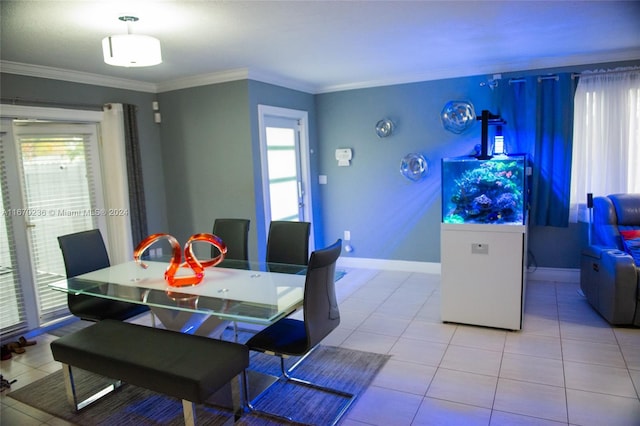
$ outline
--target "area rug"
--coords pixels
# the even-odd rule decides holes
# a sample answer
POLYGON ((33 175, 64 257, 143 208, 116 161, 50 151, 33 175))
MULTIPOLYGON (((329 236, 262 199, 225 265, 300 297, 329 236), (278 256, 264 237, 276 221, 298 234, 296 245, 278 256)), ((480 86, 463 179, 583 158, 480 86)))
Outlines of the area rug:
MULTIPOLYGON (((134 425, 138 426, 165 425, 184 425, 181 401, 128 384, 78 413, 72 411, 67 401, 61 370, 9 394, 8 396, 74 424, 85 426, 134 425)), ((320 346, 293 371, 293 376, 358 395, 362 394, 390 357, 383 355, 329 346, 320 346)), ((236 425, 262 425, 293 424, 328 425, 345 402, 345 398, 288 382, 278 381, 268 389, 255 405, 255 409, 293 418, 295 422, 276 421, 255 413, 247 413, 236 425)), ((230 420, 230 411, 208 404, 197 408, 198 425, 221 425, 230 420)), ((77 369, 76 378, 77 390, 84 398, 103 385, 104 378, 77 369)), ((251 369, 270 374, 277 374, 279 370, 279 358, 253 352, 251 360, 251 369)))

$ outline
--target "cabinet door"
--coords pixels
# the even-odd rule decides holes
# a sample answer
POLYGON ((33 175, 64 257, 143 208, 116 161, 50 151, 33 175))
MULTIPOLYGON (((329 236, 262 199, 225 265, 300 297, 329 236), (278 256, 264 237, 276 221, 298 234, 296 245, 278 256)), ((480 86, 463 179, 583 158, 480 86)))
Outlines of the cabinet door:
POLYGON ((503 232, 442 230, 442 320, 447 321, 517 330, 521 329, 522 301, 522 264, 524 234, 516 232, 503 232))

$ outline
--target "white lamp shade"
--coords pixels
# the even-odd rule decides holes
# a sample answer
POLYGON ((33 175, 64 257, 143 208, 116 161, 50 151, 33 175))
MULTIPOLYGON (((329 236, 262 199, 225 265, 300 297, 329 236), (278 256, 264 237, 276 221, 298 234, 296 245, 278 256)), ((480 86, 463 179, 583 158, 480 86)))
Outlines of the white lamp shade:
POLYGON ((159 40, 153 37, 135 34, 126 34, 124 35, 115 35, 104 38, 102 42, 104 58, 105 63, 116 66, 131 67, 143 67, 156 65, 162 63, 161 48, 159 40))

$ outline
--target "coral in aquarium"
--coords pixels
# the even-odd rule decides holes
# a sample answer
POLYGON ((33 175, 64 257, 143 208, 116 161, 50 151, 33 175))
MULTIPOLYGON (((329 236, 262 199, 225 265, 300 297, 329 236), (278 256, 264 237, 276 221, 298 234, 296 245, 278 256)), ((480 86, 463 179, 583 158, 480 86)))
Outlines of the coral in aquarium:
POLYGON ((522 165, 515 161, 489 161, 474 165, 474 167, 463 171, 453 182, 450 203, 450 211, 444 217, 444 223, 521 223, 523 219, 523 187, 522 165))

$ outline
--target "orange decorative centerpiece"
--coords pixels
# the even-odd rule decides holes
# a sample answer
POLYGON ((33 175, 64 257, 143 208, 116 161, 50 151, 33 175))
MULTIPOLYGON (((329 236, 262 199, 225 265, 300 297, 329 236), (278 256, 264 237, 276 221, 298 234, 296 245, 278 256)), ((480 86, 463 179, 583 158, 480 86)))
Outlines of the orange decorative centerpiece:
POLYGON ((193 234, 184 245, 185 262, 183 264, 181 258, 183 250, 176 238, 166 233, 157 233, 149 236, 142 241, 134 250, 134 259, 142 268, 147 268, 146 264, 142 262, 141 257, 145 250, 158 241, 164 239, 168 240, 172 248, 172 256, 169 265, 165 271, 164 278, 170 286, 177 287, 191 286, 199 284, 204 279, 204 268, 216 265, 223 261, 227 251, 226 244, 216 235, 205 233, 193 234), (206 242, 216 247, 221 254, 211 259, 204 261, 198 260, 193 252, 192 244, 197 241, 206 242), (191 269, 194 274, 185 276, 176 277, 176 273, 180 267, 187 267, 191 269))

